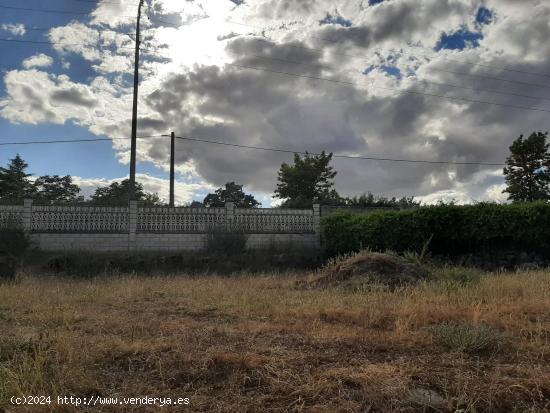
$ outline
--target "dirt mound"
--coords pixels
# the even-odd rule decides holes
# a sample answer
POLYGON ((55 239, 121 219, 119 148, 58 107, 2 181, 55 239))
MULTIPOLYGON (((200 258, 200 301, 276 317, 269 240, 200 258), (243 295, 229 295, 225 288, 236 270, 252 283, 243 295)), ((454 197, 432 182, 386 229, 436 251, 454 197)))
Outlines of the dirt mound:
POLYGON ((336 286, 340 287, 359 288, 371 284, 381 284, 394 287, 411 283, 417 282, 428 277, 427 271, 420 266, 397 256, 380 253, 368 252, 370 253, 361 253, 336 263, 323 271, 320 277, 313 281, 309 286, 316 287, 331 287, 336 286))

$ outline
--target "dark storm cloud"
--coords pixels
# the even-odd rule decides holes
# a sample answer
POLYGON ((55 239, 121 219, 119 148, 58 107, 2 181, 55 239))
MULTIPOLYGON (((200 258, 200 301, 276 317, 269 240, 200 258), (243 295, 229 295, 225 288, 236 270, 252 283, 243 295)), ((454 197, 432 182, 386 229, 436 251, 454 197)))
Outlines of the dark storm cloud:
POLYGON ((138 119, 138 126, 140 130, 145 130, 162 131, 166 131, 167 126, 165 121, 161 119, 152 118, 150 117, 143 117, 138 119))
POLYGON ((79 106, 83 106, 89 108, 95 107, 98 103, 97 99, 92 97, 87 90, 83 90, 75 86, 68 89, 54 91, 51 95, 51 99, 56 102, 62 103, 66 103, 79 106))

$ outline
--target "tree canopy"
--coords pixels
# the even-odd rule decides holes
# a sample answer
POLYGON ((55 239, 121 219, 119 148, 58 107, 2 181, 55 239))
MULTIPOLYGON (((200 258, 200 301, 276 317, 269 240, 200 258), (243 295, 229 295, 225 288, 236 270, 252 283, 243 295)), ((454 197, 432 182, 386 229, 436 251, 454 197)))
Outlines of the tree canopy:
POLYGON ((540 132, 536 132, 531 134, 528 138, 524 139, 523 135, 516 139, 510 147, 510 155, 506 161, 506 166, 503 171, 507 185, 506 189, 502 192, 509 194, 507 199, 517 202, 521 202, 541 200, 550 200, 550 160, 549 145, 546 141, 548 136, 548 132, 544 133, 540 132))
POLYGON ((282 206, 287 207, 304 208, 311 207, 314 202, 325 204, 339 203, 340 197, 334 188, 334 184, 333 180, 337 173, 330 165, 332 158, 332 153, 327 154, 323 151, 320 155, 314 155, 306 153, 303 157, 298 154, 294 154, 294 165, 283 163, 278 172, 278 180, 277 187, 275 191, 275 197, 283 200, 282 206))
POLYGON ((0 166, 0 198, 7 200, 21 201, 25 198, 32 197, 35 192, 35 188, 30 178, 32 174, 27 173, 28 164, 17 153, 16 157, 10 160, 6 168, 0 166))
POLYGON ((397 197, 388 198, 381 196, 376 196, 369 192, 358 196, 348 197, 343 200, 343 204, 348 206, 362 208, 387 208, 406 209, 420 206, 420 202, 415 200, 414 197, 409 197, 395 198, 397 197))
POLYGON ((208 194, 203 201, 203 205, 206 207, 223 207, 228 202, 233 202, 237 208, 256 208, 261 204, 250 194, 245 194, 243 190, 243 185, 239 185, 234 182, 227 182, 224 187, 218 189, 213 193, 208 194))
POLYGON ((84 202, 84 197, 79 195, 80 193, 80 189, 78 185, 74 184, 70 175, 63 176, 53 175, 54 176, 47 175, 38 177, 34 183, 35 191, 35 199, 49 203, 58 202, 64 203, 77 202, 84 202))
MULTIPOLYGON (((107 186, 103 187, 97 188, 90 198, 90 203, 99 205, 116 206, 121 205, 119 206, 128 205, 130 184, 129 178, 119 182, 114 182, 107 186)), ((163 204, 157 194, 146 193, 143 188, 142 184, 136 182, 135 187, 135 199, 141 204, 145 206, 159 206, 163 204)))

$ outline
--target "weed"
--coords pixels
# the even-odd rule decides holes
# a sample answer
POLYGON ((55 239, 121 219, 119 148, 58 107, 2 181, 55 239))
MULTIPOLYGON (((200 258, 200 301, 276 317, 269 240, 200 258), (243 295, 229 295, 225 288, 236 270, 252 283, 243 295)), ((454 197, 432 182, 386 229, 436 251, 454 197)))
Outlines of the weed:
POLYGON ((448 286, 452 286, 457 285, 462 286, 473 283, 478 283, 481 279, 484 273, 480 270, 474 268, 457 266, 445 266, 433 268, 431 272, 433 280, 442 282, 448 286))
POLYGON ((436 344, 441 345, 449 349, 469 353, 478 353, 499 351, 503 343, 503 340, 500 334, 492 328, 487 326, 477 326, 462 324, 443 323, 433 327, 432 328, 433 339, 436 344))
POLYGON ((241 253, 245 250, 248 236, 243 229, 236 227, 231 228, 221 227, 212 227, 207 233, 207 251, 211 253, 216 253, 228 255, 233 254, 241 253))

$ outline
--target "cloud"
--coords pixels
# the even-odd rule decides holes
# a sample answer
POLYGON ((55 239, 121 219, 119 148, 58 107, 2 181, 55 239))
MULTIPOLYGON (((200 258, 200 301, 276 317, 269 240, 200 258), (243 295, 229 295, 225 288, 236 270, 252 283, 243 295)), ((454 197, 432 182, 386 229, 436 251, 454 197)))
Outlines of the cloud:
MULTIPOLYGON (((533 0, 523 2, 488 0, 484 3, 485 17, 479 15, 479 0, 339 1, 248 0, 236 7, 234 2, 159 0, 143 23, 156 42, 167 46, 143 53, 139 108, 139 134, 154 135, 174 130, 178 135, 233 144, 314 152, 327 151, 342 154, 389 158, 469 162, 504 162, 511 142, 519 135, 550 128, 547 113, 522 110, 505 105, 550 109, 546 93, 550 86, 549 78, 523 72, 550 74, 550 3, 533 0), (443 37, 459 33, 453 49, 434 50, 443 37), (475 45, 462 35, 476 32, 475 45)), ((100 2, 90 23, 71 22, 48 33, 64 62, 78 55, 88 62, 94 76, 80 81, 34 69, 7 72, 5 76, 6 94, 0 101, 0 115, 13 122, 29 123, 74 121, 95 133, 115 137, 129 136, 132 97, 131 78, 133 40, 122 32, 131 30, 136 2, 100 2)), ((368 191, 388 196, 416 195, 426 202, 452 198, 465 202, 487 199, 501 201, 503 180, 500 168, 471 165, 460 166, 335 159, 337 190, 346 196, 368 191)), ((292 155, 177 140, 177 167, 187 172, 186 180, 218 186, 234 180, 261 194, 270 195, 276 186, 276 173, 281 163, 292 161, 292 155)), ((152 139, 139 141, 138 159, 166 169, 168 141, 152 139)), ((115 140, 112 147, 121 163, 129 162, 128 141, 115 140)))
POLYGON ((6 31, 10 33, 15 36, 23 36, 26 32, 26 30, 25 25, 21 24, 2 24, 0 27, 1 30, 6 31))
POLYGON ((0 115, 11 122, 37 124, 45 122, 47 123, 62 124, 71 119, 84 125, 90 124, 94 114, 91 109, 99 105, 99 100, 95 98, 92 89, 88 86, 72 82, 67 76, 63 75, 56 76, 34 69, 20 71, 16 70, 8 72, 4 79, 6 87, 8 98, 0 101, 0 115))
POLYGON ((48 67, 52 65, 53 63, 53 58, 45 54, 41 53, 30 57, 26 59, 22 62, 22 66, 26 69, 29 69, 35 67, 48 67))

